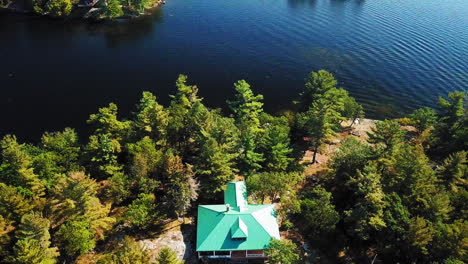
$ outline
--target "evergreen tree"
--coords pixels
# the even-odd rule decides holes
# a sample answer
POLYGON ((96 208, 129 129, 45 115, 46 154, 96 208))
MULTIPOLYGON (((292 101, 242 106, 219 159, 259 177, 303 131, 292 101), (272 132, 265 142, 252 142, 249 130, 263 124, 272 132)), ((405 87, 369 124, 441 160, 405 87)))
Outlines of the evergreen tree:
POLYGON ((320 98, 328 91, 332 89, 336 89, 337 81, 332 74, 324 70, 320 70, 317 72, 311 72, 306 79, 305 87, 304 91, 300 93, 300 97, 298 102, 300 110, 303 112, 308 110, 310 106, 314 103, 320 98))
POLYGON ((411 118, 412 123, 416 128, 420 134, 427 129, 431 127, 436 124, 437 120, 437 114, 433 109, 428 107, 424 107, 416 110, 410 115, 410 120, 411 118))
POLYGON ((50 239, 51 237, 49 233, 50 222, 38 214, 32 213, 23 216, 16 235, 17 241, 14 248, 15 255, 14 260, 15 263, 36 264, 53 264, 57 262, 56 257, 59 256, 58 248, 54 247, 50 247, 50 239))
POLYGON ((128 221, 133 225, 141 229, 146 228, 156 220, 158 219, 158 214, 156 210, 155 198, 154 194, 150 194, 140 193, 137 199, 133 200, 133 201, 129 206, 125 217, 127 221, 128 221))
POLYGON ((7 135, 0 142, 2 162, 0 166, 0 178, 2 182, 17 187, 21 192, 27 196, 37 198, 45 195, 45 185, 34 172, 32 165, 32 159, 25 150, 25 145, 18 143, 15 136, 7 135))
POLYGON ((314 153, 312 162, 315 163, 318 150, 320 146, 321 146, 335 134, 333 129, 334 125, 332 119, 333 121, 333 114, 329 107, 327 102, 322 99, 315 103, 311 106, 307 112, 301 113, 299 114, 298 119, 299 126, 302 128, 308 138, 310 144, 313 149, 314 153))
POLYGON ((91 229, 90 222, 84 219, 71 219, 62 224, 58 230, 57 235, 62 243, 65 243, 64 248, 69 255, 75 255, 84 254, 92 250, 96 246, 96 242, 94 238, 95 234, 91 229))
POLYGON ((405 131, 401 130, 399 123, 395 121, 389 120, 386 120, 377 122, 375 127, 371 128, 371 133, 368 132, 368 143, 375 144, 384 148, 384 150, 389 150, 403 141, 405 135, 405 131))
POLYGON ((131 128, 131 122, 127 121, 120 121, 117 116, 118 112, 118 108, 116 104, 110 103, 108 107, 100 108, 96 114, 91 114, 87 122, 95 127, 95 135, 108 135, 112 139, 118 140, 120 143, 122 140, 126 140, 129 135, 131 128))
POLYGON ((350 203, 352 204, 352 208, 344 212, 346 216, 344 220, 347 223, 348 231, 352 237, 356 237, 361 240, 369 240, 372 233, 386 227, 383 217, 385 204, 384 201, 384 194, 381 188, 381 184, 380 180, 381 176, 377 170, 376 166, 372 164, 365 167, 363 171, 358 171, 358 174, 356 178, 351 178, 349 182, 346 185, 350 186, 354 194, 350 203))
POLYGON ((269 257, 269 262, 276 264, 294 264, 299 263, 300 258, 297 252, 297 246, 290 241, 286 241, 274 239, 272 239, 266 250, 266 253, 269 257))
POLYGON ((196 171, 200 184, 200 195, 206 198, 213 198, 218 193, 223 191, 227 182, 228 182, 234 178, 236 170, 234 167, 234 160, 236 156, 235 154, 229 153, 229 147, 225 145, 220 145, 213 137, 207 137, 202 144, 202 148, 195 164, 196 171))
POLYGON ((133 123, 136 129, 137 133, 142 136, 148 136, 152 139, 159 144, 164 145, 166 136, 166 131, 168 124, 168 114, 162 105, 158 104, 156 100, 156 96, 149 92, 143 92, 143 94, 137 109, 135 120, 133 123))
POLYGON ((112 139, 111 134, 99 134, 97 135, 91 135, 88 143, 85 149, 85 153, 87 157, 87 167, 90 172, 95 178, 100 179, 105 179, 121 171, 123 167, 122 165, 118 163, 118 154, 122 151, 120 142, 116 139, 112 139))
POLYGON ((26 198, 17 188, 7 185, 3 183, 0 183, 0 215, 2 215, 7 222, 12 221, 19 222, 22 216, 32 210, 35 206, 31 199, 26 198))
POLYGON ((263 155, 257 151, 257 147, 258 137, 263 130, 260 126, 260 115, 263 111, 262 95, 254 95, 253 91, 250 89, 250 85, 244 80, 240 80, 234 84, 234 89, 237 91, 234 99, 228 102, 228 104, 235 116, 236 122, 241 132, 241 137, 239 149, 241 153, 240 157, 239 166, 242 172, 249 174, 256 169, 260 169, 261 167, 260 163, 264 161, 263 155))
POLYGON ((270 171, 286 171, 290 167, 291 167, 294 160, 291 155, 293 150, 290 143, 289 133, 290 129, 287 122, 286 118, 276 118, 264 113, 262 116, 262 122, 264 130, 265 131, 259 141, 259 148, 265 159, 263 163, 263 169, 270 171))
POLYGON ((455 193, 463 189, 467 189, 468 185, 468 167, 467 152, 463 151, 452 154, 443 161, 441 168, 440 166, 437 171, 438 176, 445 186, 447 190, 455 193))
POLYGON ((326 191, 322 186, 317 186, 312 190, 305 194, 305 199, 301 200, 301 216, 304 217, 304 222, 306 230, 308 230, 311 237, 320 236, 334 231, 337 223, 340 219, 339 215, 331 201, 331 193, 326 191))
POLYGON ((448 98, 439 97, 438 106, 439 104, 439 121, 435 126, 434 136, 435 138, 431 145, 431 153, 436 156, 441 157, 447 156, 448 154, 468 149, 468 122, 467 97, 465 92, 453 92, 448 94, 448 98))
POLYGON ((176 252, 171 249, 167 247, 163 247, 158 254, 156 260, 158 264, 184 264, 184 261, 178 259, 176 252))

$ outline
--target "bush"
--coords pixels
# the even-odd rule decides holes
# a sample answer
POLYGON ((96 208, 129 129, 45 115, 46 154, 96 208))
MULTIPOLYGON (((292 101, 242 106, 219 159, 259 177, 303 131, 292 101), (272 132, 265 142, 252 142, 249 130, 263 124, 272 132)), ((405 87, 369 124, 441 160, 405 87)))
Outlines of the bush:
POLYGON ((46 5, 46 10, 51 13, 50 14, 51 16, 56 17, 64 17, 68 16, 71 12, 72 9, 72 5, 70 0, 49 0, 46 5))

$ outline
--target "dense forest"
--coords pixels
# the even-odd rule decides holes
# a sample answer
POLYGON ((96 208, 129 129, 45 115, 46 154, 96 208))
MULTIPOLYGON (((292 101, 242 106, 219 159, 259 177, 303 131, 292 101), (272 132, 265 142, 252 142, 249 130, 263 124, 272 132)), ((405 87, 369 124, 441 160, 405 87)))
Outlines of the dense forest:
MULTIPOLYGON (((76 131, 70 128, 57 132, 45 132, 37 144, 25 143, 13 135, 6 135, 0 142, 0 263, 154 263, 138 242, 138 237, 168 220, 196 217, 193 209, 199 203, 221 203, 224 186, 227 182, 240 177, 246 179, 251 201, 258 203, 276 203, 283 232, 298 232, 310 244, 314 252, 313 256, 305 256, 298 245, 288 240, 272 241, 269 250, 271 263, 314 263, 466 263, 468 242, 467 206, 468 202, 467 154, 468 134, 467 99, 465 92, 452 92, 446 97, 441 96, 435 109, 426 107, 417 110, 408 117, 395 120, 377 121, 365 142, 350 136, 337 143, 331 140, 365 116, 363 108, 345 89, 339 88, 333 75, 323 70, 310 73, 292 111, 286 111, 273 115, 263 112, 263 95, 255 94, 248 83, 242 79, 234 84, 235 96, 227 101, 229 111, 207 108, 198 94, 198 86, 189 84, 186 76, 180 75, 176 82, 176 90, 167 106, 160 105, 152 92, 144 92, 133 113, 119 114, 117 105, 113 103, 101 108, 86 121, 94 129, 86 142, 80 142, 76 131), (330 144, 340 144, 322 171, 311 174, 305 173, 304 154, 308 150, 313 152, 313 165, 317 154, 330 144)), ((163 248, 155 261, 160 264, 182 263, 171 249, 163 248)))
POLYGON ((164 2, 164 0, 81 0, 0 0, 0 8, 7 8, 12 10, 31 11, 36 14, 50 16, 56 18, 77 18, 100 19, 111 19, 124 16, 138 16, 145 13, 148 10, 164 2))

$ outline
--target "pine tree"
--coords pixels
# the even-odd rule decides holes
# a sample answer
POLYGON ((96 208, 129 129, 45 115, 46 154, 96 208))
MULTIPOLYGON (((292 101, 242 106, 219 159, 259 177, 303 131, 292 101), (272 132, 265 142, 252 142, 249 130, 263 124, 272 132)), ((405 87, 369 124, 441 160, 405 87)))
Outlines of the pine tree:
POLYGON ((291 146, 289 135, 290 130, 286 118, 275 118, 263 113, 262 120, 263 126, 265 131, 262 136, 259 142, 259 148, 265 159, 263 166, 265 170, 272 171, 286 171, 292 164, 294 160, 291 155, 293 150, 291 146))
POLYGON ((467 189, 468 185, 468 178, 467 151, 462 151, 453 154, 449 156, 443 161, 442 166, 438 168, 437 173, 439 178, 443 183, 448 191, 453 192, 457 192, 463 189, 467 189))
POLYGON ((322 186, 317 186, 312 190, 305 194, 305 199, 301 200, 301 216, 304 217, 305 223, 305 227, 310 233, 311 237, 323 235, 334 231, 337 223, 341 219, 332 202, 331 193, 326 191, 322 186))
POLYGON ((200 182, 200 187, 201 189, 200 194, 207 198, 213 198, 218 193, 223 191, 226 183, 234 178, 236 170, 234 167, 234 160, 236 156, 235 154, 229 153, 229 148, 225 145, 220 145, 213 137, 208 137, 203 141, 199 156, 197 158, 195 165, 197 176, 200 182))
POLYGON ((253 91, 250 89, 250 85, 244 80, 240 80, 234 84, 234 88, 237 92, 234 99, 228 102, 228 104, 235 116, 236 122, 241 132, 239 149, 241 154, 239 157, 239 166, 242 172, 249 174, 253 171, 261 168, 261 164, 264 160, 263 155, 257 151, 257 145, 259 136, 263 130, 260 126, 260 115, 263 111, 262 95, 254 95, 253 91))
POLYGON ((18 143, 15 136, 7 135, 0 142, 2 162, 0 166, 0 177, 4 183, 14 186, 20 189, 23 194, 30 197, 38 198, 45 195, 45 185, 34 172, 32 165, 32 159, 29 154, 25 150, 25 145, 18 143))
POLYGON ((406 132, 402 130, 398 122, 390 120, 385 120, 377 122, 375 127, 371 128, 371 133, 368 132, 368 142, 372 144, 381 145, 383 146, 384 150, 391 150, 395 146, 403 141, 406 132))
POLYGON ((15 245, 14 249, 15 255, 14 259, 15 263, 36 264, 53 264, 57 262, 56 257, 59 256, 58 248, 54 247, 50 248, 50 239, 51 237, 49 233, 50 222, 39 214, 31 213, 23 216, 16 236, 18 240, 15 245))
POLYGON ((314 103, 320 98, 327 92, 332 89, 336 89, 337 81, 332 74, 324 70, 320 70, 317 72, 311 72, 307 78, 304 91, 300 93, 300 97, 298 102, 300 110, 303 112, 308 110, 310 106, 314 103))
POLYGON ((143 94, 137 109, 135 120, 133 123, 136 129, 137 133, 143 136, 147 135, 160 145, 164 145, 166 136, 166 130, 168 123, 168 114, 162 105, 158 104, 156 100, 156 96, 149 92, 143 92, 143 94))
POLYGON ((387 226, 383 219, 384 210, 385 206, 384 197, 380 180, 381 176, 377 170, 377 167, 374 163, 365 167, 363 171, 358 171, 357 177, 351 179, 346 185, 350 186, 352 191, 354 194, 350 203, 352 204, 352 208, 344 212, 346 216, 344 220, 347 223, 349 232, 352 237, 356 237, 362 240, 367 240, 371 239, 371 233, 382 229, 387 226))
POLYGON ((171 249, 167 247, 165 247, 161 249, 157 256, 156 260, 158 264, 184 264, 184 261, 178 259, 176 252, 171 249))

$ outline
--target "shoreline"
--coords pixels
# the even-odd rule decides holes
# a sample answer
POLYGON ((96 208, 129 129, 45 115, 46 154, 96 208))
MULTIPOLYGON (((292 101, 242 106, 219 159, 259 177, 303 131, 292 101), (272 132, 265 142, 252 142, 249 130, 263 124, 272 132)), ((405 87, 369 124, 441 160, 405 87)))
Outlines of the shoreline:
POLYGON ((112 18, 108 16, 95 17, 93 13, 100 11, 101 8, 99 8, 92 6, 81 6, 77 3, 74 7, 72 13, 68 16, 60 17, 56 17, 52 16, 48 13, 37 13, 32 9, 20 7, 16 4, 12 3, 5 7, 0 7, 0 13, 4 12, 8 13, 24 15, 32 15, 40 17, 45 17, 50 19, 69 20, 77 20, 91 22, 101 22, 124 21, 130 21, 130 20, 152 15, 156 9, 166 4, 166 0, 157 0, 151 7, 146 9, 143 13, 133 12, 124 13, 122 16, 112 18), (85 13, 81 14, 76 14, 85 11, 86 8, 90 8, 85 13))

